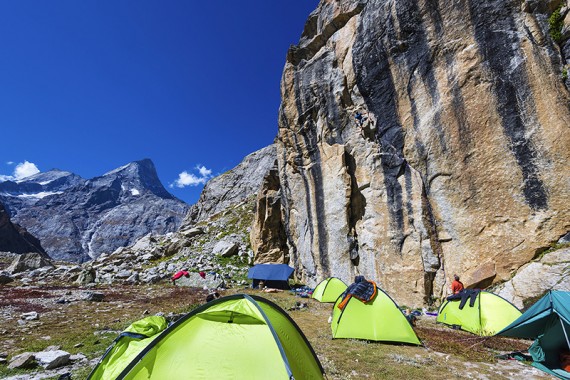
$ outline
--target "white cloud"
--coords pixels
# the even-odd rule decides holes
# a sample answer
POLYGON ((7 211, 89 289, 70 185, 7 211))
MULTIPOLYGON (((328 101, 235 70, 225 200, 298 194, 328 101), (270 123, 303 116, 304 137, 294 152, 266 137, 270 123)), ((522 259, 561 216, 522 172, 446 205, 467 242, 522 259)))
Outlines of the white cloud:
POLYGON ((175 183, 169 184, 171 188, 175 187, 182 188, 189 186, 197 186, 201 184, 205 184, 212 176, 212 170, 208 169, 204 166, 198 164, 195 169, 198 171, 199 175, 198 175, 184 171, 180 173, 178 179, 173 182, 175 183))
POLYGON ((207 177, 207 178, 211 177, 212 171, 212 170, 206 168, 206 167, 198 165, 197 167, 196 165, 196 170, 197 168, 199 172, 202 177, 207 177))
POLYGON ((16 164, 12 161, 7 161, 6 163, 7 165, 11 165, 16 164))
POLYGON ((31 163, 27 161, 23 162, 25 163, 20 163, 16 165, 14 172, 14 176, 16 180, 18 180, 31 176, 40 172, 40 171, 34 163, 31 163))
MULTIPOLYGON (((18 163, 16 166, 12 175, 0 175, 0 181, 16 180, 16 181, 33 175, 39 173, 40 171, 35 164, 27 161, 22 162, 24 163, 18 163)), ((15 164, 12 162, 6 162, 10 165, 15 164)))

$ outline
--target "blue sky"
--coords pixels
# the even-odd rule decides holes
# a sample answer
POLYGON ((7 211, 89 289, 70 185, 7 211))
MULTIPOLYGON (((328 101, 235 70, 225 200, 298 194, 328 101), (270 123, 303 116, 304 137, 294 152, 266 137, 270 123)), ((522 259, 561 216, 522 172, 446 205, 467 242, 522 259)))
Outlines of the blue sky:
POLYGON ((73 172, 85 178, 91 178, 133 161, 149 158, 155 163, 161 181, 175 196, 191 204, 197 201, 205 178, 221 173, 237 165, 246 155, 272 143, 277 133, 277 113, 280 101, 279 85, 288 47, 298 42, 306 19, 318 4, 317 0, 167 1, 125 0, 15 0, 0 2, 0 117, 2 146, 0 150, 0 178, 4 179, 55 168, 73 172))

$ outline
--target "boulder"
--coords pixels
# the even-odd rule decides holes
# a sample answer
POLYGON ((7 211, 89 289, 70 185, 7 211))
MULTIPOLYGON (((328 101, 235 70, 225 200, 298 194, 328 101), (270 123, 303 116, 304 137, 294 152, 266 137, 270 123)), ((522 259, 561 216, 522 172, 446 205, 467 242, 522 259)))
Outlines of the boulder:
POLYGON ((35 353, 35 358, 41 367, 47 370, 57 368, 66 365, 70 363, 70 353, 62 350, 49 350, 35 353))
POLYGON ((212 253, 219 256, 224 257, 230 257, 236 255, 238 252, 239 246, 237 243, 226 241, 219 241, 214 247, 212 253))
POLYGON ((557 290, 566 290, 570 289, 570 248, 566 248, 544 254, 540 259, 531 262, 521 267, 515 274, 512 279, 495 287, 492 291, 506 299, 522 310, 525 306, 525 300, 533 299, 537 299, 550 289, 557 290))
POLYGON ((83 300, 88 301, 96 302, 100 302, 104 299, 105 295, 102 293, 90 291, 85 291, 87 292, 83 292, 82 297, 83 300))
POLYGON ((219 288, 223 287, 224 283, 223 279, 219 277, 221 276, 206 273, 206 277, 203 278, 197 273, 190 272, 188 277, 184 276, 176 280, 176 286, 181 286, 203 288, 205 287, 211 289, 219 288))
POLYGON ((1 271, 0 274, 0 285, 8 284, 9 283, 14 281, 13 277, 7 272, 3 271, 1 271))
POLYGON ((82 269, 77 278, 76 282, 81 285, 85 285, 90 283, 94 283, 96 279, 97 275, 96 276, 97 273, 95 269, 91 267, 86 268, 82 269))
POLYGON ((180 231, 180 235, 181 234, 187 238, 191 238, 205 233, 204 229, 201 227, 194 227, 192 228, 186 229, 182 231, 180 231))
POLYGON ((8 369, 28 369, 36 367, 37 363, 34 354, 35 353, 27 352, 18 355, 12 358, 9 362, 8 369))
POLYGON ((17 256, 10 266, 7 269, 8 272, 14 274, 32 270, 44 267, 54 267, 51 261, 39 253, 35 253, 27 253, 17 256))
POLYGON ((36 320, 40 319, 39 318, 39 314, 37 312, 33 311, 31 312, 24 313, 21 315, 21 319, 29 321, 36 320))

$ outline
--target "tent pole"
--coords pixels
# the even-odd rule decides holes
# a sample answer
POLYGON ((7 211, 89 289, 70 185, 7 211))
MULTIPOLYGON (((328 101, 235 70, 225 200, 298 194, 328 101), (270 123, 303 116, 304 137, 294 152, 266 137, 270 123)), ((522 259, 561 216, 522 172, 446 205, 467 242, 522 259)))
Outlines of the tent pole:
POLYGON ((570 343, 567 332, 566 331, 564 326, 564 322, 562 318, 559 318, 559 319, 561 323, 562 329, 564 333, 566 340, 567 345, 570 350, 570 343))

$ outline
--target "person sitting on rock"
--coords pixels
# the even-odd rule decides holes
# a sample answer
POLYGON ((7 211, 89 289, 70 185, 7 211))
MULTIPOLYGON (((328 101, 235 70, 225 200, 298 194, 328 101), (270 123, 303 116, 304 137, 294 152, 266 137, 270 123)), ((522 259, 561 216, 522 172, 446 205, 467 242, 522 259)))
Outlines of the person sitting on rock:
POLYGON ((451 285, 451 289, 453 294, 457 294, 464 290, 464 286, 459 277, 457 274, 454 274, 454 280, 451 285))

